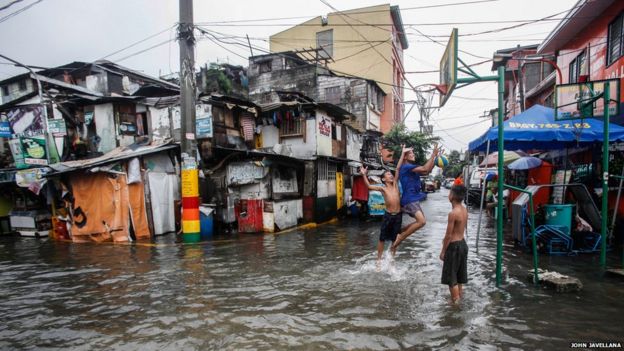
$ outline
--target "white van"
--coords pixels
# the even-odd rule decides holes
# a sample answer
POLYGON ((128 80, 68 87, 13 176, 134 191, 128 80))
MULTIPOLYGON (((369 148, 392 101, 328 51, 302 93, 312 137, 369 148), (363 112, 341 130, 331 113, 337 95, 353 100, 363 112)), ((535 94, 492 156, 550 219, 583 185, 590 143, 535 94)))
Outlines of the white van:
POLYGON ((482 181, 485 175, 489 173, 497 174, 497 168, 476 168, 471 172, 466 185, 468 189, 467 200, 467 204, 472 205, 479 204, 481 197, 481 191, 482 181))

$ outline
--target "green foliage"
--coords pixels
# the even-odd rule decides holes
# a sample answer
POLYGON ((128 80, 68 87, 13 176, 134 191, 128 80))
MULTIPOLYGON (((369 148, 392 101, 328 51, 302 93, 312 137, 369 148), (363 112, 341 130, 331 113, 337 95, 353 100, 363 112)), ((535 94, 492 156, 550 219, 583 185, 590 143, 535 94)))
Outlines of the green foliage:
POLYGON ((225 74, 219 64, 211 63, 205 73, 206 81, 206 87, 204 87, 204 91, 211 92, 218 92, 222 94, 230 94, 232 90, 232 83, 225 74))
POLYGON ((446 155, 449 161, 449 165, 444 169, 443 174, 447 177, 457 177, 461 172, 464 166, 469 163, 465 161, 461 162, 461 154, 457 150, 453 150, 446 155))
POLYGON ((416 131, 409 131, 404 124, 395 124, 389 132, 383 136, 382 142, 385 147, 386 148, 393 151, 395 160, 399 160, 401 149, 401 145, 404 144, 408 147, 412 147, 415 155, 416 161, 419 164, 424 164, 428 158, 428 151, 433 143, 438 141, 439 137, 431 137, 416 131))

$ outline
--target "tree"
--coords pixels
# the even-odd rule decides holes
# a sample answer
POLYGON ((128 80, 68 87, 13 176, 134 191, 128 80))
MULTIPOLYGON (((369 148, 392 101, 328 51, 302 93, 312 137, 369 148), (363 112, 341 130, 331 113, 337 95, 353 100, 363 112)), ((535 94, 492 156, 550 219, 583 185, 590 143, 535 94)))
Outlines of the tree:
POLYGON ((439 141, 439 137, 429 136, 416 131, 409 131, 403 123, 399 124, 395 124, 389 132, 383 136, 382 141, 385 148, 393 151, 394 158, 396 161, 400 157, 401 145, 404 144, 408 147, 412 147, 415 155, 415 159, 418 164, 424 164, 428 158, 429 155, 427 153, 432 143, 439 141))
POLYGON ((464 166, 469 163, 465 161, 461 161, 461 153, 456 150, 453 150, 446 156, 450 164, 444 169, 443 174, 447 177, 457 177, 461 172, 464 166))

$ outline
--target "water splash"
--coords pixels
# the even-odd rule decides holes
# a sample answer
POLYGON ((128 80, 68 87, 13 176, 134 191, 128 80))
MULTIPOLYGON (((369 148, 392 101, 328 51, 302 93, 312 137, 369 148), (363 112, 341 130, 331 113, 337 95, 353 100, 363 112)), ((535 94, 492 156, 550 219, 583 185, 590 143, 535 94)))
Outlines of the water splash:
POLYGON ((408 264, 405 262, 397 262, 391 254, 389 250, 385 250, 380 261, 378 263, 376 258, 377 254, 375 251, 355 260, 355 267, 349 271, 352 275, 367 274, 371 274, 373 273, 379 275, 380 279, 385 279, 391 281, 402 281, 407 279, 408 264))

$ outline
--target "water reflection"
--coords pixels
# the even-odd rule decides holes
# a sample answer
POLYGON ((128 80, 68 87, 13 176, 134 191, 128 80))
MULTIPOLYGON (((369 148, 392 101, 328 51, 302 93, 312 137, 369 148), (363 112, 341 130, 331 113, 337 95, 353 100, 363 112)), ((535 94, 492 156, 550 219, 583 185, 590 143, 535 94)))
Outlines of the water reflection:
MULTIPOLYGON (((440 284, 441 262, 438 257, 445 226, 448 204, 444 193, 434 193, 424 205, 428 216, 428 226, 401 245, 395 261, 386 256, 378 273, 374 252, 380 222, 347 221, 289 234, 222 236, 210 242, 192 245, 174 244, 172 238, 160 238, 156 245, 77 245, 27 239, 2 239, 0 253, 0 349, 34 349, 51 348, 136 350, 141 349, 257 349, 261 350, 292 349, 481 349, 562 349, 572 340, 616 340, 621 331, 624 288, 620 282, 602 277, 593 256, 541 258, 542 267, 576 275, 586 287, 581 293, 557 295, 532 286, 525 281, 526 272, 531 268, 530 256, 506 246, 505 266, 507 279, 503 289, 494 288, 495 235, 493 225, 484 222, 480 254, 475 255, 475 233, 469 232, 469 283, 465 288, 465 298, 458 307, 448 304, 448 289, 440 284)), ((476 216, 472 214, 468 228, 476 228, 476 216)))

